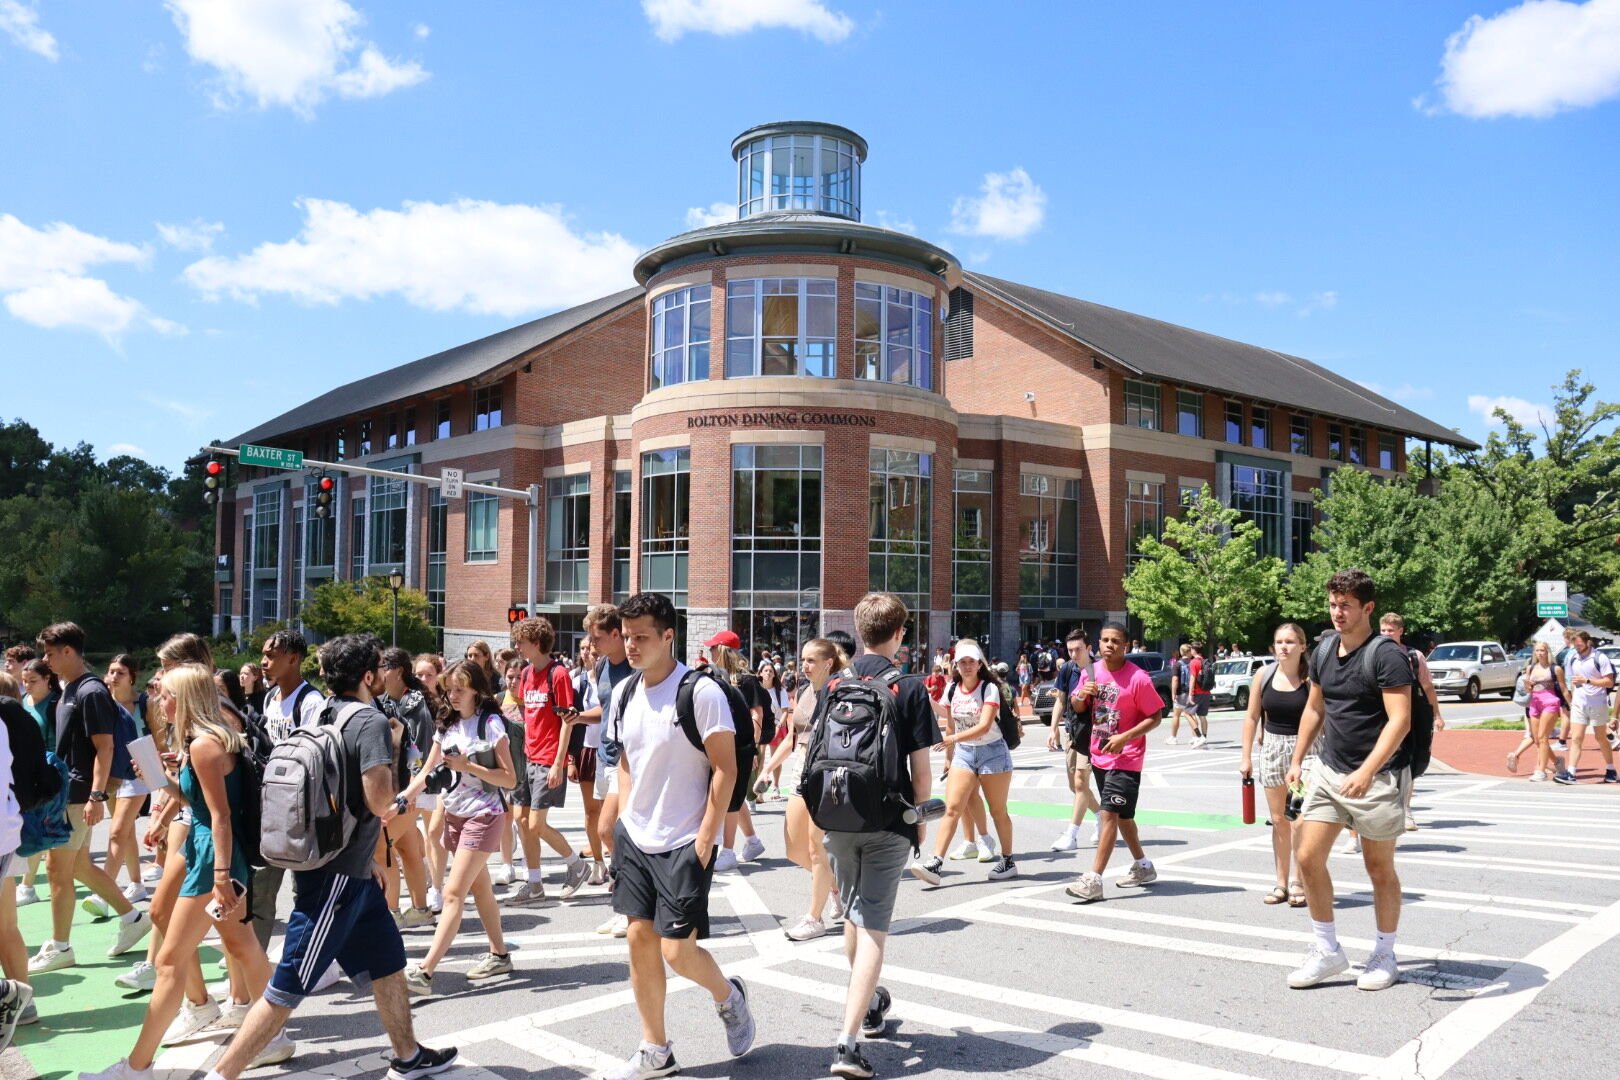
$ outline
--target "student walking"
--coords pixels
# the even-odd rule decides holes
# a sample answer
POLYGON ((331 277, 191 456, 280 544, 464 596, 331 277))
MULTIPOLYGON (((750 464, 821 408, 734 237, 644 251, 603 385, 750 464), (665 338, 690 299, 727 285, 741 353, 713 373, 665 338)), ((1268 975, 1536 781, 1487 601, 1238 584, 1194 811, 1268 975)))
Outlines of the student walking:
POLYGON ((541 840, 565 860, 565 879, 560 897, 570 899, 588 880, 591 869, 560 831, 548 823, 548 811, 564 806, 567 792, 566 749, 577 710, 571 681, 565 666, 550 656, 556 635, 548 619, 533 616, 519 622, 513 629, 513 640, 528 667, 523 671, 518 689, 525 730, 528 790, 527 805, 515 807, 527 869, 527 881, 505 899, 514 906, 532 906, 546 901, 541 875, 540 852, 541 840))
MULTIPOLYGON (((1273 641, 1274 663, 1260 669, 1252 678, 1247 713, 1244 723, 1240 775, 1249 781, 1257 778, 1264 791, 1271 825, 1276 885, 1263 899, 1268 906, 1286 902, 1292 907, 1305 907, 1306 895, 1293 854, 1295 825, 1286 815, 1289 790, 1286 780, 1299 734, 1300 722, 1311 690, 1307 658, 1308 641, 1304 629, 1291 621, 1276 628, 1273 641), (1258 739, 1260 750, 1258 777, 1254 765, 1254 748, 1258 739)), ((1310 747, 1303 758, 1307 778, 1318 757, 1310 747)))
MULTIPOLYGON (((1546 782, 1558 769, 1552 746, 1552 734, 1559 720, 1562 704, 1557 688, 1564 672, 1554 663, 1550 646, 1545 642, 1537 642, 1533 648, 1532 656, 1521 676, 1529 692, 1529 701, 1526 708, 1529 725, 1528 740, 1535 753, 1536 766, 1529 779, 1535 782, 1546 782)), ((1509 771, 1516 771, 1523 744, 1510 754, 1507 763, 1509 771)))
MULTIPOLYGON (((613 689, 633 673, 625 648, 619 610, 611 605, 596 605, 587 610, 582 623, 593 648, 600 657, 594 675, 598 705, 594 721, 600 733, 594 793, 601 799, 595 828, 605 856, 611 858, 613 838, 619 810, 618 764, 622 748, 616 714, 613 707, 613 689)), ((628 931, 628 920, 615 913, 596 928, 596 933, 624 938, 628 931)), ((593 718, 581 713, 580 721, 591 724, 593 718)))
MULTIPOLYGON (((741 639, 732 631, 722 630, 706 641, 715 672, 738 690, 748 707, 754 728, 754 746, 761 751, 768 742, 764 737, 769 702, 760 685, 760 680, 749 669, 741 650, 741 639)), ((765 845, 755 832, 749 805, 745 800, 740 808, 727 814, 723 832, 723 843, 716 861, 716 870, 722 872, 735 870, 739 862, 752 862, 764 854, 765 845), (744 837, 741 852, 737 851, 734 845, 739 829, 744 837)), ((737 762, 739 775, 751 778, 757 758, 737 762)))
MULTIPOLYGON (((426 775, 422 759, 434 735, 434 715, 427 701, 425 687, 415 676, 409 651, 393 646, 382 653, 383 694, 378 699, 379 708, 396 722, 397 785, 403 789, 419 774, 426 775)), ((402 930, 430 924, 434 920, 428 895, 429 878, 423 837, 417 827, 418 814, 414 796, 404 812, 385 821, 379 860, 385 868, 385 892, 388 904, 402 930), (398 911, 402 877, 412 902, 402 913, 398 911)))
POLYGON ((1593 731, 1599 753, 1606 765, 1602 782, 1607 784, 1620 783, 1615 764, 1615 754, 1606 737, 1608 714, 1608 693, 1616 684, 1615 668, 1609 657, 1595 650, 1593 639, 1588 631, 1578 630, 1575 635, 1572 654, 1566 658, 1564 668, 1569 694, 1568 762, 1565 769, 1553 776, 1554 781, 1565 785, 1577 783, 1579 766, 1588 729, 1593 731))
POLYGON ((818 702, 834 672, 845 668, 850 661, 836 644, 824 637, 805 643, 801 656, 802 677, 799 696, 782 720, 789 732, 782 745, 791 749, 785 760, 785 788, 789 793, 784 823, 785 847, 790 860, 810 873, 809 905, 805 915, 783 931, 791 941, 807 941, 826 935, 828 906, 835 882, 825 844, 825 834, 813 821, 800 788, 806 752, 819 711, 818 702))
POLYGON ((613 843, 615 883, 613 909, 627 918, 631 981, 641 1025, 641 1046, 624 1064, 602 1074, 603 1080, 641 1080, 678 1072, 665 1020, 666 966, 709 992, 726 1032, 728 1048, 735 1058, 748 1052, 755 1040, 755 1023, 743 981, 726 977, 710 953, 696 943, 709 935, 709 899, 719 834, 737 776, 735 727, 725 691, 674 658, 676 611, 667 595, 643 592, 630 597, 619 611, 628 659, 636 673, 614 688, 614 709, 623 746, 619 764, 622 809, 613 843), (682 697, 690 700, 691 715, 680 715, 682 697))
MULTIPOLYGON (((1091 788, 1090 740, 1092 715, 1090 711, 1076 712, 1072 706, 1072 696, 1079 688, 1086 672, 1093 662, 1088 639, 1083 629, 1076 628, 1068 634, 1065 645, 1069 657, 1055 679, 1048 748, 1057 751, 1066 742, 1065 761, 1068 784, 1073 796, 1071 819, 1067 827, 1050 846, 1051 851, 1064 852, 1077 850, 1080 845, 1080 833, 1087 810, 1100 822, 1100 803, 1091 788)), ((1095 845, 1099 837, 1098 827, 1094 827, 1088 842, 1095 845)))

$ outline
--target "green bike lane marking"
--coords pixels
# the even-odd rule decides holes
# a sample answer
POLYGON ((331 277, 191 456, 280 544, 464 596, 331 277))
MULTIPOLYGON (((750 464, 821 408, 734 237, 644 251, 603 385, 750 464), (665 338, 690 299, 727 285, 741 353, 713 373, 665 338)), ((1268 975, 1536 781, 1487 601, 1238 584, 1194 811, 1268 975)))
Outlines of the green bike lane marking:
MULTIPOLYGON (((1140 824, 1194 828, 1212 831, 1225 831, 1247 827, 1239 816, 1197 812, 1140 809, 1133 819, 1140 824)), ((1060 820, 1068 820, 1073 808, 1067 803, 1026 802, 1008 800, 1008 811, 1015 816, 1060 820)))
MULTIPOLYGON (((24 1055, 42 1080, 60 1080, 77 1076, 80 1071, 100 1071, 130 1053, 140 1029, 150 994, 125 990, 113 981, 146 955, 146 940, 121 957, 109 958, 104 955, 114 941, 117 923, 115 919, 95 920, 78 905, 88 893, 82 890, 75 897, 72 943, 79 962, 75 967, 31 976, 40 1023, 17 1028, 13 1046, 24 1055)), ((51 936, 51 916, 43 864, 37 884, 41 902, 18 909, 19 927, 31 954, 51 936)), ((205 976, 211 983, 219 978, 219 949, 207 944, 200 951, 205 976)))

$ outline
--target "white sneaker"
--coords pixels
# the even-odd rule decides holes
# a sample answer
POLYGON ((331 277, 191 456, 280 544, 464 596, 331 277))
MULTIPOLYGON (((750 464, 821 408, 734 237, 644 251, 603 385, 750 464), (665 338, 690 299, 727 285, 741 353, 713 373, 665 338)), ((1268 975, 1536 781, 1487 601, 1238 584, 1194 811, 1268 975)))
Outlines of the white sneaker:
POLYGON ((430 909, 426 907, 409 907, 402 912, 397 914, 396 921, 401 929, 412 929, 423 926, 428 926, 434 924, 434 918, 430 909))
POLYGON ((825 936, 827 932, 826 925, 819 919, 805 916, 792 926, 784 930, 785 936, 790 940, 797 942, 807 941, 825 936))
POLYGON ((1348 833, 1345 841, 1341 847, 1341 853, 1348 854, 1360 854, 1362 851, 1362 846, 1359 834, 1353 833, 1348 833))
POLYGON ((765 852, 767 845, 755 834, 746 838, 739 856, 741 861, 750 862, 758 860, 765 852))
POLYGON ((1144 860, 1133 862, 1125 875, 1116 881, 1116 885, 1121 888, 1142 887, 1157 880, 1156 870, 1150 860, 1144 860))
POLYGON ((251 1009, 252 1002, 236 1002, 228 998, 220 1008, 218 1017, 204 1029, 206 1034, 213 1034, 234 1031, 239 1028, 251 1009))
POLYGON ((1395 955, 1391 952, 1375 952, 1367 961, 1356 981, 1357 988, 1366 991, 1376 991, 1386 989, 1398 981, 1398 970, 1395 955))
POLYGON ((978 862, 983 863, 992 863, 1001 855, 998 844, 993 837, 987 835, 981 837, 978 845, 979 849, 978 862))
POLYGON ((607 869, 603 861, 595 861, 592 867, 591 873, 586 884, 593 886, 601 886, 606 884, 608 880, 607 869))
POLYGON ((442 890, 430 886, 426 897, 428 909, 435 915, 441 914, 443 907, 443 897, 442 890))
POLYGON ((18 884, 16 888, 16 903, 18 907, 30 905, 40 902, 40 898, 35 888, 24 884, 18 884))
POLYGON ((1207 737, 1199 735, 1193 738, 1190 745, 1195 748, 1199 748, 1205 746, 1207 742, 1207 737))
POLYGON ((129 951, 151 933, 154 924, 149 914, 136 908, 132 913, 134 917, 121 919, 115 941, 105 954, 109 957, 116 957, 129 951))
POLYGON ((123 889, 124 898, 132 904, 142 903, 149 899, 150 893, 143 884, 132 882, 123 889))
POLYGON ((600 1080, 654 1080, 677 1073, 679 1069, 673 1056, 672 1047, 666 1049, 644 1044, 625 1062, 599 1074, 600 1080))
POLYGON ((510 885, 514 879, 513 867, 510 863, 503 862, 488 866, 493 885, 503 886, 510 885))
POLYGON ((1419 830, 1419 825, 1414 815, 1408 813, 1405 818, 1405 832, 1415 832, 1419 830))
POLYGON ((247 1068, 252 1069, 285 1062, 296 1054, 296 1044, 283 1030, 276 1035, 250 1064, 247 1068))
POLYGON ((731 849, 721 849, 716 857, 713 868, 717 872, 726 872, 736 870, 739 861, 737 853, 731 849))
POLYGON ((158 884, 161 880, 163 872, 163 867, 156 863, 147 863, 142 866, 141 879, 143 884, 150 886, 158 884))
POLYGON ((210 997, 203 1005, 195 1005, 187 999, 183 1002, 179 1013, 166 1031, 160 1043, 165 1046, 171 1046, 189 1041, 199 1036, 208 1026, 216 1021, 221 1014, 220 1005, 210 997))
POLYGON ((1077 850, 1080 844, 1078 829, 1069 828, 1050 844, 1050 850, 1056 852, 1068 852, 1077 850))
POLYGON ((1085 903, 1100 901, 1104 899, 1103 881, 1100 874, 1088 872, 1083 874, 1065 889, 1066 894, 1085 903))
POLYGON ((134 991, 152 991, 155 987, 156 975, 155 966, 150 962, 143 959, 135 964, 130 970, 118 976, 115 980, 115 984, 122 988, 134 991))
POLYGON ((977 860, 979 856, 979 849, 975 843, 968 841, 963 841, 949 854, 949 858, 954 861, 962 861, 977 860))
POLYGON ((431 975, 424 970, 420 964, 412 963, 405 968, 404 977, 407 988, 409 994, 421 996, 431 995, 431 975))
POLYGON ((1327 953, 1319 944, 1313 942, 1301 967, 1288 974, 1287 983, 1290 988, 1308 988, 1349 969, 1350 963, 1342 948, 1327 953))
POLYGON ((76 956, 71 945, 59 950, 49 939, 29 961, 28 970, 31 975, 54 971, 76 966, 76 956))
POLYGON ((81 902, 81 908, 97 920, 104 920, 111 917, 116 913, 112 906, 104 899, 98 895, 92 893, 81 902))
POLYGON ((618 938, 626 938, 628 930, 628 917, 620 914, 615 914, 596 928, 595 932, 600 935, 618 938))
POLYGON ((83 1072, 79 1073, 81 1080, 151 1080, 154 1074, 151 1066, 145 1070, 136 1070, 130 1067, 127 1058, 121 1060, 109 1068, 97 1073, 83 1072))
POLYGON ((1164 741, 1164 745, 1173 746, 1179 745, 1180 740, 1174 735, 1167 737, 1164 741))
POLYGON ((1100 841, 1100 826, 1094 824, 1086 840, 1087 845, 1093 847, 1097 846, 1100 841))
POLYGON ((1532 782, 1546 782, 1548 779, 1548 774, 1544 771, 1540 770, 1536 770, 1527 778, 1532 782))

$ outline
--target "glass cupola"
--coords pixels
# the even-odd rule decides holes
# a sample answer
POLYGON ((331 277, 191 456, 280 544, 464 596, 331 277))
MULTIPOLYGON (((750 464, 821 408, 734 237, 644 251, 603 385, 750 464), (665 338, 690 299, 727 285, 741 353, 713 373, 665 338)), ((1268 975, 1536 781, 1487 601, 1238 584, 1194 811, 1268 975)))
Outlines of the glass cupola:
POLYGON ((867 153, 867 142, 854 132, 838 125, 807 121, 771 123, 750 128, 733 141, 732 152, 738 168, 738 220, 773 212, 816 213, 860 222, 860 170, 867 153))

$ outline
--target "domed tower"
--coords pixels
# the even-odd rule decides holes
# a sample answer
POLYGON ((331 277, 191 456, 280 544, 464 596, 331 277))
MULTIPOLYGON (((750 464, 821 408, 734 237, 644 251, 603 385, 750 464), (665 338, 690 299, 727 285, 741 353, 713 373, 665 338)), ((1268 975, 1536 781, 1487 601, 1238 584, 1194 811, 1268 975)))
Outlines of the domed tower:
POLYGON ((648 344, 644 396, 632 413, 631 447, 639 490, 640 588, 671 592, 686 611, 689 653, 719 630, 737 632, 750 656, 765 648, 793 655, 806 639, 833 629, 852 629, 852 607, 869 588, 899 593, 916 616, 909 642, 915 650, 946 643, 951 605, 951 505, 957 417, 942 393, 942 326, 951 289, 960 282, 960 265, 950 253, 913 235, 861 223, 862 170, 869 150, 864 139, 847 128, 821 122, 781 122, 752 127, 733 140, 739 218, 675 236, 642 254, 634 273, 646 289, 648 344))

